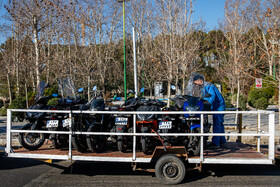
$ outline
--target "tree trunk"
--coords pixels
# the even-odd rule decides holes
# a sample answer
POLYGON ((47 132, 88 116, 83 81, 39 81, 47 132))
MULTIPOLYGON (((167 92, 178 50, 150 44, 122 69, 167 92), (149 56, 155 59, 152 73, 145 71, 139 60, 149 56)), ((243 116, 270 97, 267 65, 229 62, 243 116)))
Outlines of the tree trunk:
MULTIPOLYGON (((239 109, 238 110, 239 107, 239 103, 240 89, 240 82, 239 77, 238 75, 237 86, 237 100, 236 107, 238 111, 239 109)), ((238 121, 238 114, 236 114, 235 123, 236 125, 238 121)))
POLYGON ((8 69, 7 77, 7 81, 9 96, 9 102, 10 100, 9 104, 13 103, 12 102, 12 93, 10 81, 9 71, 8 69))
MULTIPOLYGON (((278 76, 279 83, 278 84, 278 93, 279 91, 278 96, 278 110, 280 114, 280 78, 280 77, 279 78, 278 76)), ((279 113, 278 115, 278 124, 279 122, 278 126, 279 136, 279 140, 278 144, 280 144, 280 115, 279 113)), ((279 68, 279 72, 280 73, 280 70, 279 68)), ((280 75, 280 74, 279 74, 279 76, 280 76, 280 75)))
POLYGON ((87 83, 88 93, 87 92, 88 97, 88 101, 90 101, 90 75, 88 73, 88 79, 87 83))
POLYGON ((34 16, 33 21, 33 30, 34 38, 35 54, 35 61, 36 73, 37 85, 39 85, 40 81, 40 74, 39 59, 39 50, 38 31, 38 27, 37 18, 38 17, 34 16))
POLYGON ((25 89, 26 103, 26 108, 29 108, 28 97, 28 93, 27 82, 25 82, 25 89))
POLYGON ((20 87, 19 80, 19 42, 18 31, 20 30, 17 30, 17 35, 16 39, 17 37, 16 44, 17 42, 16 46, 17 44, 16 49, 16 54, 15 58, 16 68, 16 95, 19 95, 20 88, 18 87, 20 87))
POLYGON ((180 94, 184 95, 185 87, 185 71, 183 71, 183 81, 182 85, 183 83, 182 88, 182 93, 180 94))
POLYGON ((168 102, 167 103, 167 107, 170 107, 170 102, 171 92, 170 88, 171 86, 171 82, 172 81, 168 80, 167 93, 168 102))

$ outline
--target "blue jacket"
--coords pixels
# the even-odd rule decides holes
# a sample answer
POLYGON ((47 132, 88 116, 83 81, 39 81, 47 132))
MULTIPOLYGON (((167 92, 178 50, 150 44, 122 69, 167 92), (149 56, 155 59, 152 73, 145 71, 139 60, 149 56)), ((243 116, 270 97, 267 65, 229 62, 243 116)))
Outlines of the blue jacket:
POLYGON ((223 97, 217 88, 214 84, 208 82, 204 82, 203 94, 205 95, 207 93, 211 95, 211 97, 203 97, 204 100, 208 101, 211 105, 211 110, 214 111, 225 111, 226 109, 225 102, 223 97))

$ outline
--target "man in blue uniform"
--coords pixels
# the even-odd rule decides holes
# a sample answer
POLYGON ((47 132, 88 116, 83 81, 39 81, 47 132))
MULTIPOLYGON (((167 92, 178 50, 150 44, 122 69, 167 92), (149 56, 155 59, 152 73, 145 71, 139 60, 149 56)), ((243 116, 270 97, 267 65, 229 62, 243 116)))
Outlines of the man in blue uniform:
MULTIPOLYGON (((211 105, 211 110, 214 111, 225 111, 226 108, 225 103, 223 97, 215 85, 211 83, 207 82, 204 81, 204 76, 198 73, 192 73, 191 77, 190 78, 189 84, 187 89, 190 89, 192 86, 193 94, 196 95, 200 92, 204 100, 208 101, 211 105), (206 94, 210 96, 208 97, 204 97, 206 94)), ((224 121, 224 114, 214 114, 213 117, 213 133, 224 133, 225 131, 223 123, 224 121)), ((212 141, 212 143, 207 147, 213 149, 218 148, 222 145, 226 143, 226 141, 225 136, 213 136, 212 141)))

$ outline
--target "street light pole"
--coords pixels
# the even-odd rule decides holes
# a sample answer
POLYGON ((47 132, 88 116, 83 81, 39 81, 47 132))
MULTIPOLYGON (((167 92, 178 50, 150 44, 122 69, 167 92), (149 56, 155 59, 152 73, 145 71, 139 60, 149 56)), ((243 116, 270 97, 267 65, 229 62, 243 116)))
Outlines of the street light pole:
POLYGON ((272 44, 273 58, 273 76, 274 80, 276 77, 276 67, 275 56, 275 52, 274 45, 279 45, 279 40, 278 42, 274 40, 271 41, 271 40, 268 41, 272 44))
POLYGON ((123 5, 123 38, 124 54, 124 92, 125 102, 127 99, 127 90, 126 75, 126 55, 125 40, 125 1, 130 1, 128 0, 118 0, 119 3, 121 3, 122 1, 123 5))

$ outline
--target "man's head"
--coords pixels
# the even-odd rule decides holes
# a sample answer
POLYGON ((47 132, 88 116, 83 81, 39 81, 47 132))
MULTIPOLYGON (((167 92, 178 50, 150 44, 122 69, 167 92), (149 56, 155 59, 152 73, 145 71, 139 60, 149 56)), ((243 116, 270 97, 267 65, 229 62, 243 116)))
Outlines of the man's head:
POLYGON ((196 73, 198 74, 194 75, 193 82, 195 86, 202 86, 204 82, 204 78, 203 75, 196 73))
POLYGON ((188 95, 198 97, 202 96, 204 84, 204 76, 201 74, 195 72, 191 74, 190 79, 187 86, 186 91, 185 89, 185 94, 188 95))

